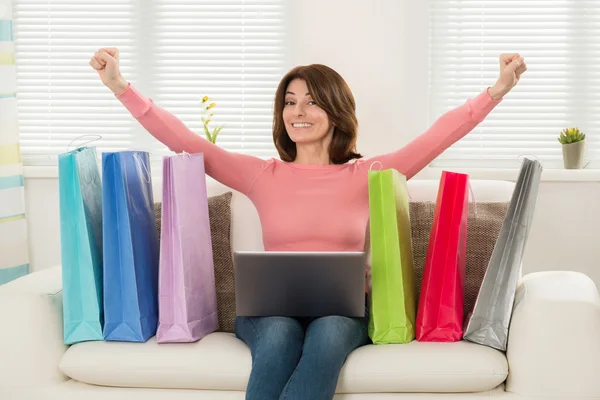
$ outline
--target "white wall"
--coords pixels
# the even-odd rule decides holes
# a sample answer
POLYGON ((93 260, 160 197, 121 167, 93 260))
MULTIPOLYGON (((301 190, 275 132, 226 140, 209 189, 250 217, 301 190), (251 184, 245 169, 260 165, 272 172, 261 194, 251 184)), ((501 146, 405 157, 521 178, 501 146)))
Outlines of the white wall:
MULTIPOLYGON (((345 0, 327 1, 305 0, 301 2, 292 2, 290 49, 291 64, 324 63, 336 69, 348 82, 356 98, 360 126, 359 151, 368 156, 388 151, 403 145, 428 126, 428 27, 427 2, 384 0, 375 1, 345 0)), ((525 256, 524 272, 565 269, 586 272, 600 287, 600 184, 599 175, 578 173, 560 174, 568 181, 544 181, 541 186, 534 221, 525 256), (590 181, 569 181, 589 175, 590 181)), ((56 178, 32 178, 26 178, 26 198, 31 244, 31 262, 33 271, 60 263, 58 200, 58 186, 56 178)), ((471 171, 474 178, 515 179, 517 171, 484 171, 471 171)), ((426 170, 416 178, 436 178, 440 171, 426 170)), ((557 175, 550 171, 544 171, 544 179, 557 175)), ((510 103, 510 93, 505 100, 510 103)))
POLYGON ((416 2, 407 0, 345 1, 340 0, 330 1, 306 0, 292 3, 292 11, 290 41, 290 56, 293 65, 317 63, 326 64, 340 73, 348 83, 355 97, 360 131, 358 143, 359 151, 368 156, 399 147, 412 138, 416 133, 426 129, 428 120, 428 21, 427 0, 416 2))

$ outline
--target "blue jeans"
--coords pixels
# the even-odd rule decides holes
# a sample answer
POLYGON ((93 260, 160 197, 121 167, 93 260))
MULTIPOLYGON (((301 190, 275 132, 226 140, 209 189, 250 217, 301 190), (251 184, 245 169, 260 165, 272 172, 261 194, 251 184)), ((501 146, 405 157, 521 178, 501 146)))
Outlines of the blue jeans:
POLYGON ((235 323, 235 335, 249 346, 252 354, 252 369, 246 393, 246 400, 331 400, 334 395, 340 371, 348 355, 355 349, 368 343, 368 316, 361 318, 352 318, 336 316, 329 316, 318 318, 256 317, 237 317, 235 323))

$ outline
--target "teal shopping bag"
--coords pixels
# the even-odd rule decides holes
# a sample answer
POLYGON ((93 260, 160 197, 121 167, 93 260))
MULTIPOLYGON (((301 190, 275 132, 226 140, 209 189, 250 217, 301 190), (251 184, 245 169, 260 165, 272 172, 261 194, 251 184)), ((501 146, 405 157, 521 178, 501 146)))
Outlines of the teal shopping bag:
POLYGON ((94 147, 83 147, 58 156, 59 184, 60 231, 62 266, 63 302, 64 344, 71 344, 84 341, 103 339, 103 295, 102 222, 102 193, 100 177, 96 159, 96 151, 94 147))

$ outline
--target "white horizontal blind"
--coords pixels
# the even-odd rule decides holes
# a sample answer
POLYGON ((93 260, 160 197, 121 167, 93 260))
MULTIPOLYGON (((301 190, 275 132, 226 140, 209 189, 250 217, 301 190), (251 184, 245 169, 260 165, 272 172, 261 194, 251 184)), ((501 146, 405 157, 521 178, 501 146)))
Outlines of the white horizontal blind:
MULTIPOLYGON (((131 147, 134 140, 132 134, 135 121, 116 101, 111 92, 103 86, 97 74, 88 64, 90 58, 98 48, 108 46, 118 47, 123 53, 130 55, 122 61, 122 71, 125 76, 135 76, 137 69, 134 64, 135 56, 137 19, 134 0, 108 0, 83 2, 76 0, 47 1, 37 0, 14 0, 15 55, 17 68, 17 98, 21 148, 24 165, 54 165, 57 161, 56 154, 66 151, 71 141, 82 135, 102 135, 102 141, 98 143, 99 150, 105 150, 131 147)), ((73 144, 81 144, 83 140, 73 144)))
POLYGON ((519 83, 478 127, 439 157, 432 165, 440 167, 513 167, 518 165, 520 155, 535 156, 548 168, 562 168, 561 144, 556 140, 561 130, 567 127, 579 127, 587 136, 586 168, 600 168, 600 0, 431 0, 431 116, 433 120, 494 84, 499 74, 498 57, 501 53, 519 53, 525 57, 528 69, 519 83))
MULTIPOLYGON (((77 0, 15 0, 15 29, 19 109, 22 152, 26 166, 55 164, 57 154, 66 150, 69 143, 83 134, 99 134, 103 138, 95 143, 99 151, 131 149, 150 150, 155 161, 170 151, 146 132, 103 85, 87 61, 99 47, 119 47, 123 75, 145 95, 179 118, 196 133, 204 137, 200 109, 202 97, 206 95, 217 104, 210 126, 225 125, 218 138, 217 144, 229 150, 266 157, 275 156, 276 152, 272 142, 272 105, 276 86, 285 72, 285 18, 284 0, 235 0, 217 1, 119 0, 82 2, 77 0)), ((75 145, 94 138, 79 138, 75 145)))
POLYGON ((220 146, 230 150, 264 157, 276 155, 272 137, 273 104, 276 87, 285 72, 284 61, 285 44, 284 0, 258 1, 239 0, 233 1, 155 0, 155 13, 154 47, 158 56, 153 66, 151 82, 155 82, 157 90, 155 97, 157 102, 180 117, 194 131, 204 136, 200 111, 202 96, 207 95, 216 104, 209 128, 225 125, 217 140, 220 146))

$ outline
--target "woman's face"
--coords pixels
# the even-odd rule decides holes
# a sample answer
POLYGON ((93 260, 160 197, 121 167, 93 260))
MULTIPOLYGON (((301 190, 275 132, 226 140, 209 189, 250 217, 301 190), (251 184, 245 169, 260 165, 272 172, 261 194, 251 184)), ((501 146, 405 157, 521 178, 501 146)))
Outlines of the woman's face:
POLYGON ((303 144, 319 142, 333 133, 333 127, 329 120, 327 113, 314 102, 309 92, 305 81, 300 79, 295 79, 290 82, 286 90, 283 111, 283 118, 286 130, 291 140, 298 144, 303 144))

